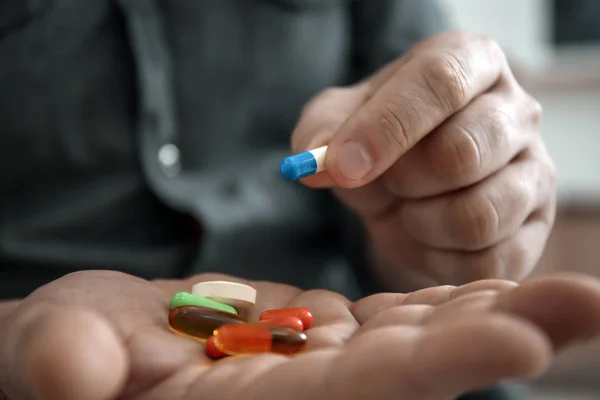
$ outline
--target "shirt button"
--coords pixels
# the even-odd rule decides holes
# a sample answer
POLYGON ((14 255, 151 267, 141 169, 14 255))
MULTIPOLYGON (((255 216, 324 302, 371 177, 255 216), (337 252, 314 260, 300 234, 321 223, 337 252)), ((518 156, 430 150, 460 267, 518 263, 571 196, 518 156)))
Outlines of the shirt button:
POLYGON ((177 175, 180 170, 180 151, 175 145, 171 144, 165 144, 159 149, 158 154, 158 160, 163 170, 166 175, 171 177, 177 175))

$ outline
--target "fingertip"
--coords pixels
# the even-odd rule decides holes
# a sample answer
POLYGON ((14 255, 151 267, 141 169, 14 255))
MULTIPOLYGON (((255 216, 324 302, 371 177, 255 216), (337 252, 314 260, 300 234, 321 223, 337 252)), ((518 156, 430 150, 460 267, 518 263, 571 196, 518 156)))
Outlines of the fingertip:
POLYGON ((37 324, 36 329, 27 342, 24 351, 22 371, 30 383, 36 399, 45 400, 107 400, 116 398, 125 384, 129 369, 127 353, 117 334, 103 318, 90 312, 69 308, 57 308, 42 316, 43 320, 37 324))
POLYGON ((502 296, 497 305, 497 310, 519 316, 540 328, 551 340, 555 349, 559 349, 574 341, 591 339, 600 336, 600 280, 584 275, 564 273, 532 279, 523 283, 518 287, 502 296))
POLYGON ((552 360, 552 349, 548 338, 532 324, 522 320, 504 315, 498 314, 464 320, 450 326, 446 324, 430 331, 420 344, 416 369, 428 374, 431 380, 437 380, 437 389, 458 394, 468 391, 482 389, 509 379, 529 379, 537 377, 546 370, 552 360))
POLYGON ((520 286, 524 287, 544 285, 552 285, 556 289, 565 288, 569 285, 569 291, 574 290, 576 285, 578 289, 582 289, 589 293, 596 295, 600 295, 600 279, 594 276, 580 273, 568 272, 560 272, 549 275, 541 276, 524 281, 520 286))

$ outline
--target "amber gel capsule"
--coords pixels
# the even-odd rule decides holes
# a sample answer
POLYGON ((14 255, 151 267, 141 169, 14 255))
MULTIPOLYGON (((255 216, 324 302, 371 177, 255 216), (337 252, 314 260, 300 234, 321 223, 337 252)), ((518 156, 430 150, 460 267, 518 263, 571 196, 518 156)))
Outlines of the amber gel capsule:
POLYGON ((171 310, 168 317, 169 324, 176 332, 199 339, 206 339, 212 336, 214 330, 224 325, 231 324, 240 324, 246 321, 238 315, 206 307, 192 306, 180 306, 171 310))
POLYGON ((214 341, 217 348, 224 353, 231 355, 246 354, 275 353, 289 355, 297 353, 303 350, 307 343, 307 336, 303 333, 288 327, 271 325, 266 323, 255 323, 251 324, 231 324, 225 325, 215 330, 214 335, 214 341))

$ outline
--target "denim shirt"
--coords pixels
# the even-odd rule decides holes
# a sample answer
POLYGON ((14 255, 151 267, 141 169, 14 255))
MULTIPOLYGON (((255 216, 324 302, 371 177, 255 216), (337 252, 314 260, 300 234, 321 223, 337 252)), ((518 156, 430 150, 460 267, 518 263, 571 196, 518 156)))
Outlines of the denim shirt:
POLYGON ((447 27, 442 11, 435 0, 117 0, 3 0, 0 4, 0 170, 0 279, 3 297, 24 296, 35 287, 71 271, 85 269, 117 269, 146 278, 173 277, 208 271, 289 283, 304 288, 328 288, 356 298, 369 278, 360 263, 361 228, 326 191, 310 190, 278 176, 279 161, 288 154, 290 137, 303 105, 324 88, 355 83, 402 54, 416 42, 447 27))

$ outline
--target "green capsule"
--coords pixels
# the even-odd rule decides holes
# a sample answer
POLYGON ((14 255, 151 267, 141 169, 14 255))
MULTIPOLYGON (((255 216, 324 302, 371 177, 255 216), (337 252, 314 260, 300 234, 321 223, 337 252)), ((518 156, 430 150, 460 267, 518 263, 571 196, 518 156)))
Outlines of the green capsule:
POLYGON ((237 310, 233 307, 210 299, 194 295, 190 293, 184 292, 178 292, 171 298, 170 305, 170 309, 183 306, 194 306, 210 308, 218 310, 237 315, 238 314, 237 310))

